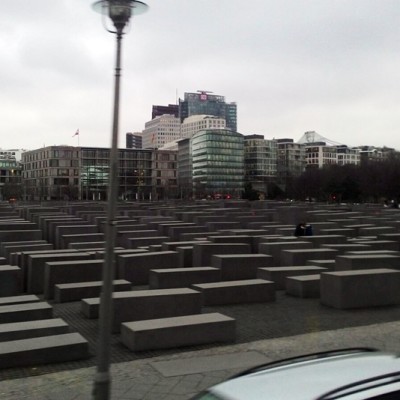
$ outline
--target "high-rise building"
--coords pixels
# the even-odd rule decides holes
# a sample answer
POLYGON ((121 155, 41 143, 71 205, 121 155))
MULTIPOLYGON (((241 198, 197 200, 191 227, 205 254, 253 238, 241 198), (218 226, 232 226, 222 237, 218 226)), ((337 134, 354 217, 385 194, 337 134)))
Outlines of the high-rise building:
POLYGON ((179 99, 179 116, 182 123, 187 118, 193 115, 210 115, 220 117, 226 119, 226 128, 231 130, 237 133, 237 107, 236 103, 226 103, 224 96, 211 94, 211 92, 203 91, 199 91, 196 93, 184 93, 184 99, 179 99))
POLYGON ((126 133, 126 148, 135 149, 141 149, 142 147, 142 133, 128 133, 130 132, 126 133))
POLYGON ((191 140, 193 188, 195 198, 213 197, 218 198, 229 196, 237 198, 241 196, 244 186, 244 138, 242 134, 225 129, 203 130, 195 134, 191 140))
POLYGON ((185 138, 178 141, 178 166, 177 170, 178 174, 178 183, 180 195, 180 198, 187 199, 191 198, 193 191, 192 168, 191 140, 191 138, 185 138))
POLYGON ((21 182, 22 166, 20 162, 21 154, 26 150, 18 150, 14 149, 10 150, 6 150, 0 149, 0 200, 8 200, 12 198, 21 198, 22 194, 21 187, 21 182))
MULTIPOLYGON (((51 146, 25 152, 22 156, 23 177, 22 192, 22 197, 27 200, 84 200, 103 201, 107 199, 109 183, 110 163, 110 148, 58 146, 51 146)), ((177 151, 165 151, 134 149, 118 149, 119 166, 117 174, 118 199, 131 201, 175 198, 177 194, 177 151)))
POLYGON ((180 119, 173 115, 165 114, 164 115, 158 116, 152 120, 145 123, 145 128, 142 133, 143 141, 142 147, 145 149, 154 148, 159 148, 165 145, 165 144, 181 138, 181 126, 180 119))
POLYGON ((152 110, 152 119, 165 114, 172 115, 173 115, 178 118, 179 116, 179 105, 170 104, 167 106, 157 105, 153 105, 152 110))
POLYGON ((245 173, 245 181, 251 183, 253 189, 264 194, 268 194, 268 184, 272 183, 276 179, 277 171, 277 140, 266 140, 263 135, 248 135, 244 137, 244 151, 245 173))
POLYGON ((360 153, 358 149, 353 148, 349 148, 349 147, 345 145, 340 145, 342 146, 337 146, 337 164, 340 165, 351 164, 355 165, 359 165, 360 163, 360 153))
POLYGON ((226 123, 225 119, 220 117, 207 115, 193 115, 183 120, 181 127, 181 134, 182 138, 191 138, 195 134, 201 130, 210 129, 226 129, 226 123))
POLYGON ((312 142, 314 143, 305 144, 303 145, 305 149, 306 159, 307 168, 321 168, 327 165, 337 164, 337 146, 329 146, 324 142, 312 142))
POLYGON ((286 139, 277 139, 277 182, 283 191, 284 191, 294 178, 300 176, 305 170, 306 162, 305 149, 303 144, 298 143, 294 143, 293 139, 286 139))

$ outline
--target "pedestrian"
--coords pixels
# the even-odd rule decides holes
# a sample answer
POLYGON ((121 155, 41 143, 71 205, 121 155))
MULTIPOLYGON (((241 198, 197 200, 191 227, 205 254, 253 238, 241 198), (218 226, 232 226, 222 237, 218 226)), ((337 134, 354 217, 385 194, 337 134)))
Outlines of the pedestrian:
POLYGON ((294 236, 298 236, 296 237, 303 236, 312 236, 313 234, 312 225, 308 224, 307 224, 304 222, 302 222, 297 225, 295 229, 294 236))

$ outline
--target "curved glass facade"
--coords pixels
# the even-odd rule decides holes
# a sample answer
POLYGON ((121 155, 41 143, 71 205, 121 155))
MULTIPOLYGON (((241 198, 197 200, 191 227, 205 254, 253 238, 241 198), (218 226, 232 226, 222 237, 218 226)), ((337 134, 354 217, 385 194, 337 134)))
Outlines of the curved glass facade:
POLYGON ((236 198, 240 197, 244 184, 244 138, 241 134, 227 130, 205 130, 199 132, 192 137, 192 158, 193 186, 194 194, 196 198, 227 196, 229 195, 236 198))

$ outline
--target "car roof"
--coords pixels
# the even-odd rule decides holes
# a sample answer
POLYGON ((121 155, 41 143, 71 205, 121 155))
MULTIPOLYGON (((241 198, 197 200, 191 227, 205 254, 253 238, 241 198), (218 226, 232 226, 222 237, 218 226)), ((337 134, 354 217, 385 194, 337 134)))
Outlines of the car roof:
MULTIPOLYGON (((339 394, 358 392, 375 385, 369 381, 375 381, 378 376, 389 376, 380 380, 380 382, 391 382, 400 378, 400 358, 395 354, 376 351, 369 349, 349 349, 338 351, 312 354, 265 365, 246 372, 236 377, 213 387, 210 392, 230 400, 260 400, 267 396, 268 400, 301 400, 338 398, 339 394), (332 395, 326 396, 331 391, 332 395)), ((354 396, 350 398, 363 398, 354 396)), ((400 389, 400 384, 396 389, 400 389)))

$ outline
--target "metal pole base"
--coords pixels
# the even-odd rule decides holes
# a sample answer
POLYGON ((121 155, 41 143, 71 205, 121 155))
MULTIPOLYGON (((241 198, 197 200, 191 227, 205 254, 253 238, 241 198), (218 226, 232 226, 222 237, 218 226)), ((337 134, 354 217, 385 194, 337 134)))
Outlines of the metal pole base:
POLYGON ((110 395, 111 384, 110 373, 108 372, 101 372, 103 373, 98 372, 95 376, 94 383, 93 392, 92 392, 94 400, 107 400, 111 398, 110 395))

